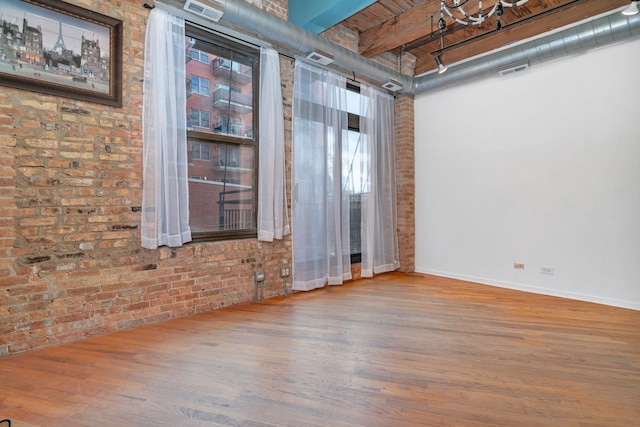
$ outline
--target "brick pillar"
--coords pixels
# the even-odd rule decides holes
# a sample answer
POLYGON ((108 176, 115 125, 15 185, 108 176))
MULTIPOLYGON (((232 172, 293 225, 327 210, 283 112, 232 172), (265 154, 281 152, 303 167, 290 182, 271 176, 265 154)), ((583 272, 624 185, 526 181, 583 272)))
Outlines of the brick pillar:
POLYGON ((395 102, 396 159, 397 216, 399 250, 401 266, 400 270, 406 272, 414 271, 415 267, 415 200, 414 131, 414 97, 410 94, 401 94, 396 97, 395 102))

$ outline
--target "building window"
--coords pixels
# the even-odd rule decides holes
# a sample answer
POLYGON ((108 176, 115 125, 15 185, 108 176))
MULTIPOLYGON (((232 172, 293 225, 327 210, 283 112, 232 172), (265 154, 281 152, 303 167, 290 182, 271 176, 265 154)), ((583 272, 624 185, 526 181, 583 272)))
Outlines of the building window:
POLYGON ((191 142, 189 143, 190 151, 189 149, 190 156, 190 160, 197 160, 210 161, 210 148, 209 144, 203 143, 191 142))
POLYGON ((206 53, 196 49, 191 49, 190 54, 191 58, 197 61, 207 64, 209 63, 209 55, 206 53))
POLYGON ((197 76, 192 75, 190 78, 191 88, 191 94, 198 94, 206 96, 209 96, 209 81, 205 78, 197 76))
POLYGON ((236 147, 228 146, 219 147, 219 166, 236 167, 240 167, 241 158, 240 154, 240 150, 236 147))
POLYGON ((187 73, 190 77, 191 92, 187 98, 187 109, 189 120, 188 138, 190 158, 189 168, 190 224, 193 240, 216 240, 257 236, 256 218, 257 214, 257 179, 258 141, 253 129, 257 128, 257 115, 258 72, 259 50, 248 47, 196 28, 187 26, 187 73), (194 96, 194 94, 208 95, 208 97, 194 96))
POLYGON ((343 163, 347 165, 348 177, 347 181, 349 196, 350 237, 351 259, 352 263, 361 262, 361 196, 369 191, 369 183, 361 173, 361 165, 369 161, 367 154, 366 139, 360 131, 360 118, 363 113, 360 109, 362 105, 359 86, 347 84, 347 104, 348 128, 347 135, 343 138, 342 151, 343 163))
POLYGON ((189 116, 189 122, 188 126, 191 127, 210 128, 210 112, 197 109, 191 109, 189 116))

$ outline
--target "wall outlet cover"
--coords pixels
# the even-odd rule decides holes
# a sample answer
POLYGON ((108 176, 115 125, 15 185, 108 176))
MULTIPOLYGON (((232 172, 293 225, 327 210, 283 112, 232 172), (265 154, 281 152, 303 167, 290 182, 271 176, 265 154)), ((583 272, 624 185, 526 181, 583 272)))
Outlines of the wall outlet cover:
POLYGON ((541 266, 540 269, 540 274, 544 274, 553 275, 555 274, 555 268, 551 266, 541 266))

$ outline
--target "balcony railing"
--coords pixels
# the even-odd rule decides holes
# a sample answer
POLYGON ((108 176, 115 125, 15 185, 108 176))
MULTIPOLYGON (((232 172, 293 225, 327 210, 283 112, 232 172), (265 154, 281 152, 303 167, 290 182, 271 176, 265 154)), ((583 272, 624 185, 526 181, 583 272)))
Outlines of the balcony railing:
POLYGON ((230 60, 222 58, 216 58, 212 63, 212 74, 220 78, 226 79, 240 85, 246 85, 252 81, 251 69, 236 62, 231 62, 230 60))
POLYGON ((255 227, 254 218, 253 200, 251 199, 252 189, 244 189, 242 190, 236 190, 221 192, 219 196, 219 226, 221 230, 229 230, 250 229, 255 227))
POLYGON ((226 109, 234 112, 243 113, 247 113, 252 111, 252 96, 229 90, 230 89, 220 88, 213 93, 213 108, 226 109))
POLYGON ((226 135, 243 136, 243 128, 242 124, 230 123, 224 120, 219 122, 214 125, 214 131, 217 133, 221 133, 226 135))

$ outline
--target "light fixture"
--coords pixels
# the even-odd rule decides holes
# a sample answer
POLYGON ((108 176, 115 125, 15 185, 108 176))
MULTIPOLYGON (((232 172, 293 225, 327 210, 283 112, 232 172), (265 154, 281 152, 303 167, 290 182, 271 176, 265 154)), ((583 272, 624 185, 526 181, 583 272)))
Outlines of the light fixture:
POLYGON ((622 13, 627 16, 630 16, 638 14, 640 12, 639 5, 638 6, 639 1, 637 0, 632 0, 630 4, 622 13))
POLYGON ((438 65, 438 73, 441 74, 442 74, 447 71, 448 67, 441 62, 440 55, 439 55, 435 57, 436 64, 438 65))
MULTIPOLYGON (((528 0, 515 0, 511 1, 505 0, 488 0, 489 4, 493 1, 493 6, 488 8, 484 5, 482 0, 441 0, 441 17, 445 13, 458 23, 464 25, 479 25, 495 14, 498 18, 498 22, 503 13, 505 8, 518 7, 528 2, 528 0), (469 13, 469 7, 477 4, 477 14, 469 13)), ((495 27, 499 30, 502 25, 498 23, 495 27)))
POLYGON ((435 57, 435 61, 437 65, 438 69, 438 74, 442 74, 447 71, 448 67, 443 64, 440 57, 444 48, 444 31, 446 28, 446 23, 443 17, 442 9, 441 14, 438 23, 438 28, 440 32, 440 50, 434 53, 435 57))

